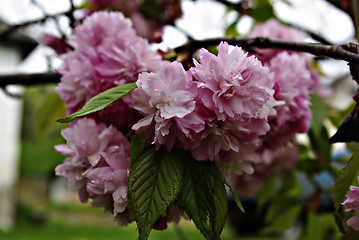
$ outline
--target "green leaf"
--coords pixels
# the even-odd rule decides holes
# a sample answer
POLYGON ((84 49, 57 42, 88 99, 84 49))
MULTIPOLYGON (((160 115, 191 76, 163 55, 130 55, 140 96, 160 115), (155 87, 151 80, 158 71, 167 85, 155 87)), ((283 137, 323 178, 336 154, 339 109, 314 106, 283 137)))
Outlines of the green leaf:
POLYGON ((314 239, 312 240, 319 239, 342 239, 338 233, 337 231, 333 231, 335 228, 335 220, 332 213, 319 213, 311 211, 308 211, 307 216, 307 222, 305 226, 306 227, 304 236, 300 239, 314 239), (330 233, 330 237, 329 238, 328 233, 330 233))
POLYGON ((239 19, 240 21, 240 16, 238 16, 227 28, 226 26, 225 32, 225 36, 239 36, 239 34, 237 30, 237 26, 239 19))
POLYGON ((222 174, 216 165, 210 162, 197 162, 189 154, 184 165, 184 172, 183 183, 181 191, 179 194, 176 202, 179 207, 184 210, 187 214, 194 222, 196 226, 207 239, 219 239, 226 220, 228 209, 228 204, 225 186, 222 176, 222 174))
POLYGON ((272 18, 275 18, 274 10, 270 0, 257 0, 256 3, 256 4, 252 9, 251 16, 258 22, 264 22, 272 18))
POLYGON ((278 199, 272 203, 269 207, 265 219, 269 225, 260 232, 263 234, 269 234, 282 232, 290 227, 294 224, 298 217, 302 209, 302 204, 298 198, 290 197, 284 197, 278 199))
POLYGON ((258 203, 258 207, 261 208, 268 202, 276 197, 277 197, 277 190, 276 181, 274 178, 270 178, 265 181, 263 186, 259 192, 258 193, 257 201, 258 203))
POLYGON ((316 136, 320 136, 321 134, 321 130, 323 125, 323 121, 327 118, 328 118, 329 112, 328 106, 324 100, 320 97, 318 95, 312 94, 310 95, 311 105, 312 118, 311 121, 311 128, 316 136))
POLYGON ((183 165, 180 152, 176 150, 173 150, 169 153, 161 149, 155 152, 155 148, 152 146, 147 148, 140 154, 136 153, 135 155, 135 159, 131 159, 131 167, 128 182, 128 195, 132 210, 133 210, 138 227, 139 233, 139 239, 147 239, 149 235, 153 225, 169 206, 176 198, 181 188, 183 172, 183 165))
POLYGON ((319 158, 320 163, 323 163, 323 166, 328 166, 331 160, 330 155, 331 157, 331 145, 328 140, 329 140, 329 136, 328 131, 324 124, 324 120, 328 118, 329 112, 328 106, 324 100, 320 97, 314 94, 310 94, 311 104, 311 113, 312 111, 311 127, 308 133, 310 140, 312 148, 319 158))
POLYGON ((348 163, 346 167, 342 169, 336 178, 334 189, 334 199, 336 208, 338 209, 343 201, 345 200, 345 196, 349 189, 350 185, 352 185, 353 181, 356 181, 355 177, 358 176, 359 164, 359 148, 358 146, 356 150, 354 153, 348 163))
POLYGON ((207 239, 213 239, 212 229, 210 225, 209 212, 209 208, 205 183, 203 180, 204 176, 202 169, 202 165, 198 162, 197 162, 189 156, 186 160, 184 167, 183 181, 182 188, 179 194, 176 202, 178 206, 186 212, 188 216, 192 219, 196 226, 205 237, 207 239))
POLYGON ((82 117, 101 110, 103 109, 113 102, 129 94, 132 90, 136 88, 136 83, 128 83, 111 88, 97 95, 92 98, 87 102, 84 104, 83 108, 67 117, 57 120, 58 122, 65 123, 69 122, 73 120, 77 117, 82 117))
MULTIPOLYGON (((204 169, 207 170, 207 176, 210 189, 210 197, 214 196, 213 197, 214 202, 214 206, 209 209, 210 211, 209 213, 212 227, 212 231, 216 234, 213 235, 219 237, 224 227, 226 221, 228 209, 228 203, 226 191, 224 182, 222 177, 217 177, 222 175, 222 174, 217 166, 213 163, 207 163, 204 169)), ((211 203, 211 198, 209 198, 209 202, 211 203)))
POLYGON ((243 212, 245 212, 243 206, 238 197, 234 191, 231 186, 228 182, 224 175, 217 166, 217 165, 213 164, 215 165, 211 165, 209 169, 213 175, 214 176, 224 183, 229 189, 232 195, 233 199, 235 202, 238 208, 243 212))
POLYGON ((145 140, 140 136, 136 134, 132 137, 130 151, 130 156, 131 164, 137 160, 140 156, 144 148, 145 140))

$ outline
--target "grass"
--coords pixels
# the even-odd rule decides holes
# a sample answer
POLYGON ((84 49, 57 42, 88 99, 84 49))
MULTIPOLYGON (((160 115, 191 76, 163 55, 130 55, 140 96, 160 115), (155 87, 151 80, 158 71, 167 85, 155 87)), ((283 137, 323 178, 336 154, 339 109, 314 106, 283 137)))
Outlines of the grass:
MULTIPOLYGON (((22 178, 18 186, 18 200, 20 203, 17 208, 17 213, 16 224, 12 230, 8 232, 0 232, 0 240, 113 240, 128 240, 137 239, 138 234, 135 222, 126 227, 120 227, 108 214, 104 214, 102 208, 94 208, 87 204, 80 204, 76 194, 72 195, 73 199, 66 203, 55 203, 49 200, 46 194, 48 188, 43 178, 22 178)), ((191 221, 183 219, 177 224, 170 224, 166 230, 162 231, 153 230, 150 235, 149 240, 204 240, 204 238, 191 221)), ((252 237, 240 237, 236 235, 233 228, 226 226, 221 236, 221 240, 272 240, 278 238, 252 237)))
MULTIPOLYGON (((16 225, 12 231, 6 233, 0 231, 0 240, 131 240, 137 238, 137 229, 134 223, 126 227, 120 227, 114 222, 108 219, 108 215, 104 214, 101 209, 92 208, 88 205, 80 204, 46 204, 46 205, 34 207, 21 205, 19 208, 19 213, 16 225)), ((192 222, 185 220, 181 220, 179 224, 170 224, 166 230, 162 231, 153 230, 150 235, 149 240, 205 240, 200 233, 195 227, 192 222)), ((235 240, 239 239, 243 240, 253 240, 257 239, 264 240, 273 240, 270 238, 243 238, 235 235, 233 229, 226 227, 223 232, 222 236, 222 240, 235 240)))

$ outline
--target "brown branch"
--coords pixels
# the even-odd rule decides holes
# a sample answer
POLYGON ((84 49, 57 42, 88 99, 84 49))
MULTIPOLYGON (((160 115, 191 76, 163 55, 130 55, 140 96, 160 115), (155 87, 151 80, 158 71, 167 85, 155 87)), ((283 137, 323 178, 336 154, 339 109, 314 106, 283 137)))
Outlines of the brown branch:
POLYGON ((42 84, 54 84, 60 82, 61 75, 59 73, 53 72, 47 72, 46 73, 42 73, 20 74, 13 74, 1 75, 0 73, 0 88, 4 88, 8 85, 21 85, 28 86, 42 84))
MULTIPOLYGON (((350 44, 343 46, 327 45, 318 43, 296 42, 287 41, 275 39, 265 38, 230 38, 217 38, 201 40, 191 40, 186 44, 174 49, 177 53, 187 51, 193 53, 200 48, 217 45, 222 41, 226 41, 232 45, 238 45, 245 49, 262 48, 273 48, 291 50, 310 53, 319 56, 331 57, 329 58, 344 60, 348 62, 352 65, 356 65, 359 64, 359 54, 354 53, 352 49, 347 46, 350 44)), ((60 82, 61 74, 54 72, 46 72, 48 73, 25 74, 4 75, 0 75, 0 87, 4 88, 8 85, 22 85, 27 86, 41 84, 48 84, 60 82)), ((357 44, 351 44, 352 47, 357 44)))
POLYGON ((344 46, 334 45, 328 45, 319 43, 297 42, 287 41, 276 39, 266 38, 262 37, 252 38, 228 37, 221 38, 216 38, 201 40, 194 40, 190 41, 186 44, 181 46, 174 49, 177 53, 185 51, 190 51, 188 52, 193 53, 197 50, 203 47, 218 45, 221 41, 225 41, 232 45, 236 45, 241 47, 249 51, 253 51, 253 48, 272 48, 290 50, 310 53, 317 56, 324 57, 329 57, 335 59, 344 60, 355 64, 359 64, 359 54, 354 53, 345 49, 344 50, 344 46))

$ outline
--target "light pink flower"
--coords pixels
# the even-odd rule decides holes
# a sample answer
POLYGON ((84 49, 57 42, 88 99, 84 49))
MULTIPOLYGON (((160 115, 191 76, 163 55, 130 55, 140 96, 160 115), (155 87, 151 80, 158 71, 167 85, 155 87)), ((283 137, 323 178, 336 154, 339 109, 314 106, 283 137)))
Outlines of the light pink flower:
MULTIPOLYGON (((267 37, 291 41, 303 41, 310 36, 304 32, 292 27, 287 26, 282 24, 275 19, 271 19, 266 22, 261 24, 256 24, 248 36, 253 37, 267 37)), ((267 62, 278 53, 284 51, 280 49, 256 49, 260 54, 256 57, 263 62, 267 62)), ((294 51, 289 51, 292 52, 294 51)))
POLYGON ((89 199, 92 199, 92 205, 104 207, 106 210, 111 212, 116 216, 125 212, 127 205, 127 179, 130 167, 129 158, 129 152, 130 144, 124 136, 112 126, 107 127, 103 124, 96 124, 94 120, 85 118, 79 120, 72 126, 62 131, 62 134, 68 143, 61 145, 54 146, 56 150, 67 156, 63 164, 56 167, 55 171, 57 176, 63 176, 67 178, 69 188, 74 191, 78 191, 81 202, 85 202, 89 199))
POLYGON ((200 132, 204 127, 204 122, 195 110, 196 108, 197 87, 196 83, 192 81, 191 73, 184 70, 180 62, 173 62, 173 63, 163 64, 162 69, 157 73, 144 73, 140 74, 137 83, 138 88, 133 91, 131 96, 136 102, 133 107, 142 113, 145 117, 138 122, 133 126, 133 130, 136 130, 148 140, 155 143, 158 147, 164 144, 168 150, 172 149, 176 142, 180 142, 182 147, 187 149, 186 142, 192 132, 200 132))
POLYGON ((239 47, 234 47, 230 53, 227 42, 222 42, 219 46, 219 50, 218 57, 209 52, 205 49, 200 49, 199 54, 200 62, 195 61, 195 67, 191 68, 193 75, 200 83, 200 89, 202 92, 201 101, 204 106, 216 113, 218 120, 226 121, 227 120, 237 120, 245 118, 266 118, 270 113, 273 105, 271 101, 272 95, 270 88, 272 87, 272 81, 269 75, 269 69, 263 66, 254 56, 248 57, 246 53, 239 47), (270 103, 271 106, 265 106, 270 103))
MULTIPOLYGON (((345 211, 350 211, 355 210, 353 211, 359 212, 359 187, 353 186, 351 186, 349 191, 348 191, 346 195, 347 199, 341 204, 348 207, 345 211)), ((347 225, 356 231, 359 231, 359 215, 355 215, 357 216, 352 217, 347 220, 347 225)), ((358 176, 358 180, 359 182, 359 178, 358 176)))

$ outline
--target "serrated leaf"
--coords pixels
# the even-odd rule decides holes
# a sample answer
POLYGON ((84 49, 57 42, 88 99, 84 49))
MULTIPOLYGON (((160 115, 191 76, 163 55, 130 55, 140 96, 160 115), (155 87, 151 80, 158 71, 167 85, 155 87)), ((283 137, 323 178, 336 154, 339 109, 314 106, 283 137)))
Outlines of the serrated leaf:
POLYGON ((101 110, 103 109, 115 101, 127 95, 133 90, 137 87, 135 83, 128 83, 111 88, 97 95, 92 98, 87 102, 85 104, 80 110, 74 113, 67 117, 57 120, 58 122, 65 123, 69 122, 73 120, 77 117, 82 117, 101 110))
POLYGON ((334 199, 336 208, 338 209, 343 201, 345 200, 345 196, 349 188, 356 176, 358 176, 359 164, 359 147, 358 147, 347 164, 347 166, 341 170, 337 177, 336 178, 334 189, 334 199))
POLYGON ((183 209, 194 222, 196 226, 207 239, 219 239, 226 220, 228 209, 228 201, 225 186, 225 182, 223 181, 222 174, 218 168, 214 163, 202 162, 198 162, 189 155, 185 164, 184 171, 183 185, 176 202, 179 207, 183 209))
POLYGON ((204 175, 202 170, 201 164, 197 162, 193 159, 191 157, 187 157, 184 167, 183 181, 182 188, 179 194, 176 202, 178 206, 186 212, 188 216, 192 219, 196 226, 204 236, 207 239, 213 239, 213 235, 212 230, 210 225, 209 214, 209 209, 208 200, 206 196, 207 194, 205 190, 205 183, 203 180, 204 175))
POLYGON ((183 166, 181 155, 178 151, 174 150, 170 153, 163 150, 155 151, 155 148, 152 146, 147 148, 135 159, 131 159, 131 167, 128 182, 128 195, 132 210, 133 210, 138 227, 139 233, 139 239, 147 239, 149 235, 153 225, 164 212, 167 208, 176 198, 182 186, 183 166))
POLYGON ((131 142, 130 153, 130 157, 131 163, 137 160, 138 158, 141 154, 144 148, 145 140, 140 136, 136 134, 135 134, 132 139, 131 142))
POLYGON ((219 179, 221 181, 228 187, 237 206, 242 212, 246 212, 245 211, 241 202, 236 194, 229 183, 224 175, 217 166, 218 165, 213 164, 208 166, 210 166, 210 168, 209 169, 212 175, 219 179))
MULTIPOLYGON (((213 175, 210 173, 214 171, 210 171, 206 168, 207 172, 207 176, 211 194, 210 197, 211 197, 213 196, 213 202, 214 206, 210 208, 210 219, 212 227, 212 231, 214 232, 214 236, 218 236, 218 239, 223 229, 225 224, 228 211, 228 203, 226 191, 224 183, 222 180, 216 177, 217 174, 213 175)), ((214 163, 210 163, 215 166, 218 172, 219 170, 217 167, 214 163)), ((209 201, 211 203, 212 199, 210 198, 209 201)))

